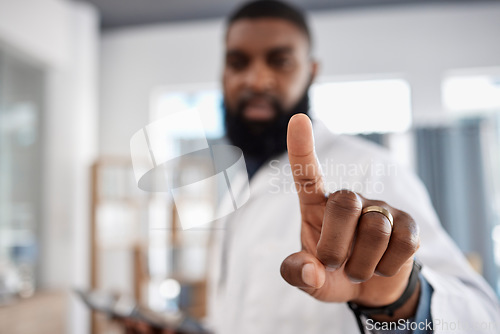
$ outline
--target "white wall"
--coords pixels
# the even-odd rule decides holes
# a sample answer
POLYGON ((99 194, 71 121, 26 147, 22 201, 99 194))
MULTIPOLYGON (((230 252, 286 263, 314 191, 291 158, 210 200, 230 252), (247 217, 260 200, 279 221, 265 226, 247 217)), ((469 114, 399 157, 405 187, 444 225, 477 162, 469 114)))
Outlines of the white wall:
MULTIPOLYGON (((70 13, 70 24, 66 27, 72 39, 68 46, 68 61, 64 66, 50 71, 48 76, 49 106, 46 121, 45 145, 48 149, 45 156, 44 188, 49 195, 45 200, 46 211, 44 232, 47 236, 45 245, 44 270, 44 285, 48 287, 67 288, 88 288, 90 276, 89 268, 90 252, 89 228, 90 224, 90 168, 97 156, 98 125, 97 78, 99 27, 98 18, 95 9, 79 3, 72 3, 70 13)), ((71 294, 69 314, 68 334, 89 333, 88 311, 81 301, 71 294)))
MULTIPOLYGON (((443 73, 448 69, 460 68, 500 66, 500 3, 481 3, 476 4, 456 4, 386 7, 357 10, 333 11, 311 14, 311 21, 315 36, 316 54, 322 63, 322 76, 329 77, 346 76, 350 77, 389 73, 401 74, 410 81, 413 93, 413 111, 418 118, 441 111, 440 85, 443 73)), ((101 58, 100 153, 106 155, 129 155, 128 142, 133 133, 148 122, 150 93, 159 86, 219 81, 220 66, 222 58, 223 20, 182 24, 169 24, 113 31, 102 37, 101 58)))
POLYGON ((57 0, 0 0, 0 43, 5 44, 28 56, 36 61, 42 62, 51 66, 59 66, 65 63, 69 60, 69 49, 70 35, 67 28, 69 24, 71 7, 67 5, 65 1, 57 0))
MULTIPOLYGON (((74 1, 52 0, 0 0, 0 47, 17 53, 39 65, 46 73, 46 105, 42 113, 43 131, 43 157, 41 162, 43 190, 40 258, 41 268, 39 287, 49 289, 88 288, 89 276, 90 167, 97 155, 98 116, 97 111, 97 79, 99 27, 97 12, 88 5, 74 1)), ((88 333, 88 315, 83 304, 71 295, 67 333, 88 333)))
POLYGON ((218 21, 158 26, 119 31, 103 35, 101 49, 101 77, 100 134, 101 153, 107 155, 129 155, 129 140, 131 135, 146 124, 149 116, 149 98, 153 89, 164 85, 190 83, 202 83, 218 81, 220 64, 222 58, 221 39, 222 23, 218 21))
POLYGON ((325 14, 315 15, 313 20, 315 29, 318 33, 317 43, 319 56, 324 62, 323 73, 328 76, 387 73, 401 73, 410 83, 412 89, 413 111, 417 118, 423 118, 427 115, 442 111, 440 90, 442 78, 446 71, 450 69, 500 66, 500 4, 468 4, 455 5, 435 5, 385 8, 347 12, 336 14, 325 14))

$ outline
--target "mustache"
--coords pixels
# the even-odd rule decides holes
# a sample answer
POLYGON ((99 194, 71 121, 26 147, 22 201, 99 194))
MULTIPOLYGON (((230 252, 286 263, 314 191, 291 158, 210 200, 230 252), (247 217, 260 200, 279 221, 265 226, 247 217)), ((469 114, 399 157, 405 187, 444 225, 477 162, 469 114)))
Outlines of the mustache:
POLYGON ((269 103, 277 114, 284 110, 281 102, 277 97, 267 93, 244 92, 238 101, 236 107, 236 111, 238 115, 242 115, 245 108, 254 100, 263 100, 269 103))

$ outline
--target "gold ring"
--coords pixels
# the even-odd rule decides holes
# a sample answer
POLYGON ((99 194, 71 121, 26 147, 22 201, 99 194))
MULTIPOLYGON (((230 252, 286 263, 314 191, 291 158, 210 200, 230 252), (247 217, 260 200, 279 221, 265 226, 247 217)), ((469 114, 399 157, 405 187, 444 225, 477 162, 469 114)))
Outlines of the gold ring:
POLYGON ((389 221, 391 225, 391 228, 393 228, 393 217, 391 213, 386 209, 382 207, 378 206, 370 206, 363 208, 361 215, 363 215, 370 212, 376 212, 384 215, 389 221))

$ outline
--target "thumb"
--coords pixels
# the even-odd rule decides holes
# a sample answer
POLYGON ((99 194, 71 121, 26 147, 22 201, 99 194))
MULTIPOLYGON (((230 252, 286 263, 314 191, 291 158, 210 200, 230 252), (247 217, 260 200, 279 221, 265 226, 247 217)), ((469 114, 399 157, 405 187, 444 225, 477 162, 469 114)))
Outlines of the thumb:
POLYGON ((311 254, 304 251, 301 251, 288 256, 282 263, 280 271, 283 278, 291 285, 300 288, 310 288, 319 289, 325 284, 325 269, 322 263, 315 257, 311 254))

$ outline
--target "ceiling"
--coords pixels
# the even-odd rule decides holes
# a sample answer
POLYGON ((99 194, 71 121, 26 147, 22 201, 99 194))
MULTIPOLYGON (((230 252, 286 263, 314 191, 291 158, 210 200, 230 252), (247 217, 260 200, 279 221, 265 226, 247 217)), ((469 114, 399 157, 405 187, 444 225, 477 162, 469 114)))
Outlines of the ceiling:
MULTIPOLYGON (((246 0, 80 0, 92 4, 99 10, 101 17, 101 24, 103 29, 110 29, 147 24, 218 18, 226 16, 240 4, 246 2, 246 0)), ((327 9, 341 9, 378 6, 391 5, 400 5, 430 3, 469 3, 478 2, 478 0, 365 0, 291 0, 289 1, 309 11, 317 11, 327 9)), ((488 0, 491 1, 500 1, 500 0, 488 0)))

